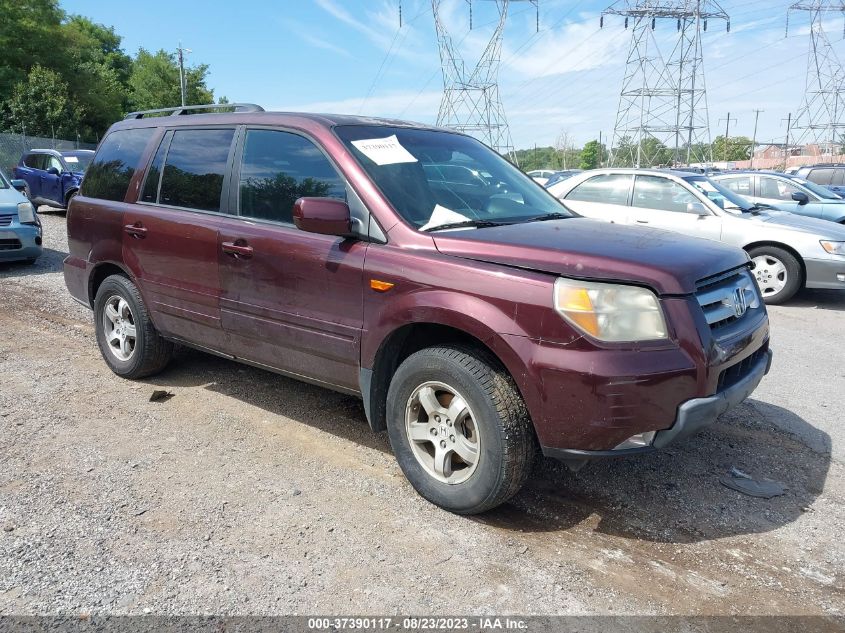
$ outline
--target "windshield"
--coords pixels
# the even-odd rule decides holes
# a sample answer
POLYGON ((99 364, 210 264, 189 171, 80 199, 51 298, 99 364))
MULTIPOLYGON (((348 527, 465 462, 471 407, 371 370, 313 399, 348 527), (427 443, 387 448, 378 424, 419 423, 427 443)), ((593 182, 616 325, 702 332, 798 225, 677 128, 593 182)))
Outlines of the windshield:
POLYGON ((840 200, 841 198, 828 188, 801 178, 792 178, 792 180, 808 189, 813 193, 823 199, 834 200, 840 200))
POLYGON ((338 126, 335 131, 396 211, 409 223, 419 230, 428 231, 459 225, 474 226, 521 222, 553 214, 566 217, 574 215, 530 178, 500 156, 476 140, 466 136, 446 132, 386 126, 338 126))
POLYGON ((84 173, 90 164, 93 158, 93 154, 82 154, 80 155, 63 155, 64 160, 70 170, 70 171, 84 173))
POLYGON ((687 181, 721 208, 727 210, 749 211, 755 206, 734 192, 726 188, 717 182, 704 177, 697 177, 693 178, 686 178, 687 181))

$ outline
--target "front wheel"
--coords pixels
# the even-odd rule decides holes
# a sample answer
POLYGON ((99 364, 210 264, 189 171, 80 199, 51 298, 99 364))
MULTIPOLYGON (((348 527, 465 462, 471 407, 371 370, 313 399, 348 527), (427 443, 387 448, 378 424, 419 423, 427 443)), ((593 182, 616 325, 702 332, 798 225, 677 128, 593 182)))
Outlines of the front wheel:
POLYGON ((401 364, 393 378, 388 393, 388 435, 399 465, 412 485, 424 498, 445 509, 461 514, 480 513, 500 505, 517 493, 529 476, 535 455, 535 442, 528 413, 512 378, 488 355, 472 349, 459 347, 437 347, 422 350, 410 356, 401 364))
POLYGON ((122 377, 132 379, 145 377, 159 372, 167 365, 172 355, 173 344, 160 336, 153 325, 137 287, 124 276, 114 275, 104 279, 97 292, 94 305, 94 313, 96 337, 102 356, 113 372, 122 377))
POLYGON ((765 303, 775 305, 784 303, 793 297, 800 288, 803 280, 801 264, 792 254, 785 250, 774 246, 762 246, 753 249, 748 253, 755 265, 753 271, 765 303))

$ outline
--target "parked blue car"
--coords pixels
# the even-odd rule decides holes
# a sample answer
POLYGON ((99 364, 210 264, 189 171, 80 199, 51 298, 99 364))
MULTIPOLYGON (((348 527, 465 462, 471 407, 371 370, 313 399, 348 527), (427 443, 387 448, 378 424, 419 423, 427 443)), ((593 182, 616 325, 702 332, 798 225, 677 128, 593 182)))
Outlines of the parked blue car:
POLYGON ((26 196, 37 206, 42 204, 58 208, 66 209, 78 191, 85 171, 93 158, 95 152, 91 150, 79 150, 61 151, 45 149, 33 149, 23 155, 19 163, 13 170, 13 177, 26 181, 26 196))
POLYGON ((18 180, 9 181, 5 175, 0 170, 0 262, 18 261, 22 260, 30 262, 34 262, 42 253, 42 228, 40 220, 32 204, 21 193, 25 186, 25 182, 18 180))
POLYGON ((753 171, 730 171, 710 176, 714 180, 752 202, 800 215, 832 221, 845 224, 845 200, 830 190, 807 180, 799 176, 777 172, 753 171))

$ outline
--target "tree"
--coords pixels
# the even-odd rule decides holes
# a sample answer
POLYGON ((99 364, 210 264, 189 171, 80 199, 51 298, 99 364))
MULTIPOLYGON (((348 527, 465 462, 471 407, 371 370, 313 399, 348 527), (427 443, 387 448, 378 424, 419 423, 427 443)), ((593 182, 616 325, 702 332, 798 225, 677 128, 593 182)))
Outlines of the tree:
POLYGON ((724 136, 718 136, 713 142, 713 160, 720 161, 741 161, 746 160, 750 157, 751 143, 751 139, 743 136, 729 137, 726 145, 724 136))
POLYGON ((581 157, 579 165, 580 169, 594 169, 601 166, 605 152, 605 147, 596 140, 593 140, 586 143, 581 152, 581 157))
MULTIPOLYGON (((128 82, 130 107, 137 110, 143 110, 178 106, 181 102, 178 63, 174 54, 161 50, 153 54, 141 48, 136 56, 128 82)), ((206 104, 214 102, 213 91, 206 86, 207 65, 201 64, 197 66, 185 68, 187 85, 186 104, 206 104)))
POLYGON ((58 0, 0 0, 0 84, 0 99, 7 99, 17 84, 26 80, 31 68, 36 64, 55 69, 62 67, 61 24, 64 14, 59 7, 58 0))
POLYGON ((555 148, 560 156, 559 166, 565 170, 573 168, 580 160, 580 151, 575 146, 571 135, 566 130, 562 130, 558 136, 555 144, 555 148))
POLYGON ((36 65, 30 72, 26 79, 16 84, 8 101, 9 117, 16 128, 31 136, 41 136, 59 138, 76 138, 80 118, 83 113, 80 107, 71 100, 67 84, 55 71, 36 65))

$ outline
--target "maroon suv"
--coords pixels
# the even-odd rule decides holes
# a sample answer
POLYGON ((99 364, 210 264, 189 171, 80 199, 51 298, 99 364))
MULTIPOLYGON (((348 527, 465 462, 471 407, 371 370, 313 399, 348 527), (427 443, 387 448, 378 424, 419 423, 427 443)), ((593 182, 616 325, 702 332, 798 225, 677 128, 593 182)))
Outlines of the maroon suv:
POLYGON ((511 164, 473 138, 442 129, 362 117, 275 113, 245 104, 225 113, 175 108, 170 117, 135 113, 113 126, 100 145, 68 215, 69 250, 64 277, 72 295, 94 311, 97 340, 106 363, 120 376, 139 379, 164 369, 176 342, 362 397, 370 427, 387 433, 401 468, 421 496, 460 514, 482 512, 512 497, 528 477, 537 450, 578 467, 591 458, 642 453, 661 448, 700 429, 754 390, 770 366, 768 318, 743 250, 652 229, 607 224, 577 216, 511 164))

